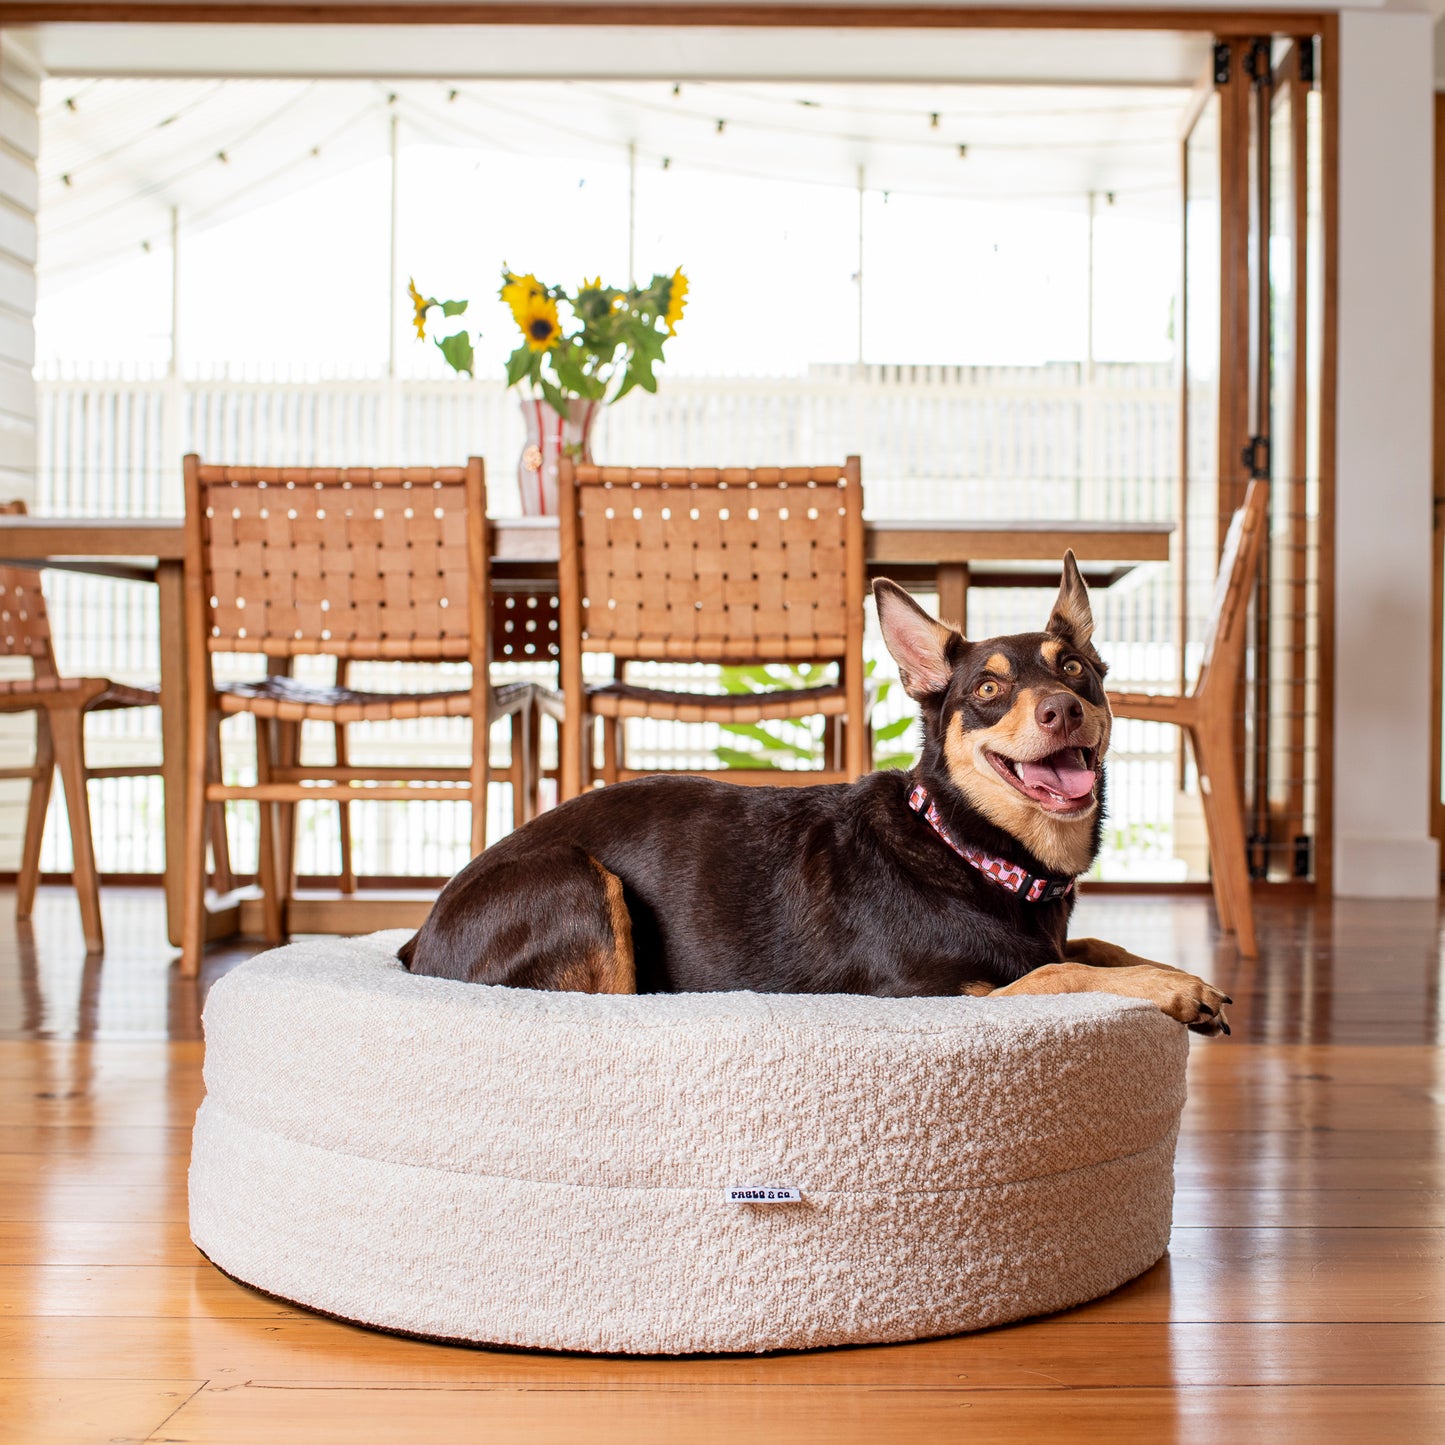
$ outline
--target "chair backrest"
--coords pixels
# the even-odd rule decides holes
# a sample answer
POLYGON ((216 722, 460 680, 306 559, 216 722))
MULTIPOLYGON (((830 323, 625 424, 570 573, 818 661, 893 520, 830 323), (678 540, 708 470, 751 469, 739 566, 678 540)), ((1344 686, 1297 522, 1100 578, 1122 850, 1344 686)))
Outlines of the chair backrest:
MULTIPOLYGON (((52 637, 39 571, 0 565, 0 657, 29 657, 33 674, 38 677, 56 676, 56 668, 52 637)), ((0 516, 23 516, 27 514, 26 504, 19 500, 0 502, 0 516)))
POLYGON ((560 654, 559 635, 559 599, 556 590, 500 590, 494 586, 492 596, 491 623, 492 655, 495 662, 555 664, 560 654))
POLYGON ((1200 671, 1194 692, 1202 690, 1216 661, 1242 654, 1243 634, 1253 582, 1257 574, 1261 549, 1266 537, 1268 514, 1268 486, 1262 480, 1250 481, 1243 504, 1234 512, 1223 544, 1205 636, 1200 671))
POLYGON ((483 462, 473 457, 465 467, 364 469, 358 468, 221 466, 186 457, 187 571, 198 577, 207 649, 212 652, 258 652, 277 657, 321 653, 342 657, 428 661, 485 658, 488 563, 483 462))
POLYGON ((801 663, 861 659, 864 577, 861 465, 855 456, 839 467, 660 469, 583 466, 564 459, 560 466, 562 645, 625 659, 801 663))

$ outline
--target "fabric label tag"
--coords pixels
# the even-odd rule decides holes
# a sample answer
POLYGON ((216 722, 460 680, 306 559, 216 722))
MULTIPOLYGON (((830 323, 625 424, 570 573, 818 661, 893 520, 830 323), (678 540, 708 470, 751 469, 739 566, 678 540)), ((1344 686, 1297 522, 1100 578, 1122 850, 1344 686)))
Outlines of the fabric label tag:
POLYGON ((787 1186, 732 1186, 725 1189, 725 1201, 734 1204, 773 1204, 802 1202, 801 1190, 787 1186))

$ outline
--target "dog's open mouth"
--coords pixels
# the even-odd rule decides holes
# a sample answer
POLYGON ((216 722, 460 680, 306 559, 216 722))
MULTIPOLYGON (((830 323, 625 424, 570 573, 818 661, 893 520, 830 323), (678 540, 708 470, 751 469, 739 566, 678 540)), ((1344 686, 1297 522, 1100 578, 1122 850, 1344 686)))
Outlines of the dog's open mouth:
POLYGON ((1096 778, 1096 752, 1093 748, 1069 747, 1030 761, 1015 760, 991 751, 987 752, 988 759, 1003 778, 1032 801, 1053 813, 1070 814, 1085 811, 1094 801, 1096 778))

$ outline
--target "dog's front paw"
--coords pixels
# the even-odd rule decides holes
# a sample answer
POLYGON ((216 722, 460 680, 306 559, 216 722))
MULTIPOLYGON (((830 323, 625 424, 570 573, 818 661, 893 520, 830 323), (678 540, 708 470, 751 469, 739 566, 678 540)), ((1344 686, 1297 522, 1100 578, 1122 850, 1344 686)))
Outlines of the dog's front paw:
POLYGON ((1229 1035, 1231 1030, 1224 1012, 1224 1006, 1233 1002, 1229 997, 1197 976, 1162 966, 1159 970, 1158 992, 1152 996, 1162 1011, 1189 1027, 1192 1031, 1208 1036, 1229 1035))

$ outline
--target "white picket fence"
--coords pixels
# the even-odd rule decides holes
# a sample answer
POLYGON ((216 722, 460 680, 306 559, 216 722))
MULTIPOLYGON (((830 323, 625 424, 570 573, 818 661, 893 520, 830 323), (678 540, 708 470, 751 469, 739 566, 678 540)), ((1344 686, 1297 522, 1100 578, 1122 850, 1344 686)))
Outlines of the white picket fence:
MULTIPOLYGON (((861 454, 869 514, 882 517, 1173 520, 1178 507, 1178 388, 1169 366, 1059 364, 1033 368, 821 367, 802 377, 666 378, 657 396, 636 394, 603 416, 593 442, 597 457, 637 464, 814 464, 861 454)), ((490 509, 499 516, 516 510, 515 465, 523 440, 516 398, 493 382, 122 378, 55 374, 39 378, 40 464, 36 509, 54 514, 108 516, 181 513, 179 458, 186 451, 239 464, 452 464, 472 453, 487 457, 490 509)), ((1117 735, 1105 876, 1179 877, 1183 870, 1172 849, 1176 739, 1168 729, 1132 723, 1117 735)), ((155 600, 150 588, 50 572, 46 580, 63 668, 151 679, 157 670, 155 600)), ((1120 686, 1171 685, 1178 674, 1173 565, 1147 565, 1096 599, 1101 635, 1120 686)), ((370 874, 449 873, 465 861, 467 824, 462 804, 357 805, 353 810, 358 867, 370 874)), ((100 866, 107 871, 150 872, 161 869, 158 783, 144 778, 93 784, 100 866)), ((397 762, 466 746, 465 722, 355 729, 354 753, 397 762)), ((630 749, 650 766, 696 767, 711 762, 717 730, 639 727, 630 749)), ((976 635, 1037 628, 1050 598, 1036 591, 978 591, 970 605, 976 635)), ((154 714, 99 716, 89 723, 97 764, 159 753, 154 714)), ((333 808, 303 808, 300 871, 328 875, 338 867, 333 808)), ((238 866, 245 867, 254 847, 246 808, 232 819, 238 866)), ((47 867, 68 866, 68 838, 54 819, 45 850, 47 867)), ((505 785, 496 786, 488 809, 493 836, 506 827, 505 785)), ((229 770, 249 771, 249 743, 238 735, 226 749, 229 770)), ((883 676, 891 667, 875 637, 869 645, 883 676)), ((895 687, 886 714, 899 715, 908 706, 895 687)), ((330 734, 321 728, 313 742, 325 752, 330 734)), ((1206 557, 1194 576, 1213 571, 1206 557)))

